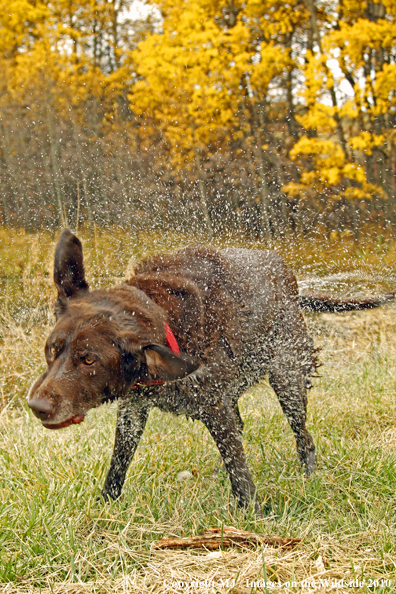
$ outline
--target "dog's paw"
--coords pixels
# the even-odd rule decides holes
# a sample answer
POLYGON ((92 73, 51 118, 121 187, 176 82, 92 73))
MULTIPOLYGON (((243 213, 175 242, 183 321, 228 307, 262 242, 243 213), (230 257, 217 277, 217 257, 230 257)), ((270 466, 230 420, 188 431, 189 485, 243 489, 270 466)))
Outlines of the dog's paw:
POLYGON ((102 504, 105 503, 111 503, 111 502, 116 500, 120 497, 121 493, 122 492, 117 492, 117 493, 112 490, 109 490, 104 488, 101 492, 100 497, 99 495, 98 499, 102 504))
POLYGON ((308 452, 304 466, 304 471, 307 478, 311 476, 315 470, 317 466, 317 462, 315 452, 314 450, 310 450, 312 451, 308 452))

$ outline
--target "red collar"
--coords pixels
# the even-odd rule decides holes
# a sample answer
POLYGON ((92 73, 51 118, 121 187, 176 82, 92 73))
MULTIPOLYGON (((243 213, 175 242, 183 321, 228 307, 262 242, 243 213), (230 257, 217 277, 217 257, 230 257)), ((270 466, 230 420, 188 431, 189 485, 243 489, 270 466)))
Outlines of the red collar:
MULTIPOLYGON (((180 351, 178 344, 174 335, 172 331, 167 322, 165 322, 166 341, 169 347, 173 353, 179 355, 180 351)), ((154 380, 150 382, 145 382, 143 381, 131 386, 131 389, 137 389, 142 386, 162 385, 165 382, 162 380, 154 380)))
POLYGON ((180 350, 178 344, 174 335, 171 329, 167 323, 165 321, 166 339, 167 343, 172 352, 176 354, 180 354, 180 350))

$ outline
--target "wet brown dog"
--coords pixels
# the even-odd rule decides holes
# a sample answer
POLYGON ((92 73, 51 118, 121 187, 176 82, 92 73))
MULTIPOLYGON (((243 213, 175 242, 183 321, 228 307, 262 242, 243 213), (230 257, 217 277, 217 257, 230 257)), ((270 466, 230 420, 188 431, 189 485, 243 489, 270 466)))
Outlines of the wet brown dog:
MULTIPOLYGON (((294 275, 276 253, 242 249, 213 250, 201 247, 189 248, 172 255, 155 257, 140 264, 135 277, 127 283, 107 290, 90 291, 85 280, 81 242, 68 230, 64 230, 56 247, 54 279, 58 294, 55 310, 57 322, 44 347, 49 368, 32 385, 29 395, 29 406, 46 428, 55 429, 82 422, 88 410, 114 398, 119 400, 118 416, 114 451, 103 491, 104 497, 115 499, 120 495, 126 473, 144 429, 150 409, 155 407, 202 421, 210 432, 221 454, 239 504, 245 507, 254 501, 257 512, 256 489, 246 462, 241 439, 243 426, 238 407, 238 399, 244 391, 267 373, 296 439, 298 455, 308 477, 316 467, 314 443, 306 428, 306 393, 315 364, 313 344, 300 311, 298 290, 294 275)), ((304 305, 310 308, 331 311, 342 309, 340 300, 331 302, 319 297, 306 297, 304 305)), ((363 308, 378 305, 372 301, 363 308)))

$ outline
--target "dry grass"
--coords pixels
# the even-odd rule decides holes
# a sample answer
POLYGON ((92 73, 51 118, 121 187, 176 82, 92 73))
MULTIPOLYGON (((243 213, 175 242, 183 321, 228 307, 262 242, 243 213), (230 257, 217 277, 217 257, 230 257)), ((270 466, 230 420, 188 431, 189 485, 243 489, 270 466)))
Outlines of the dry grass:
MULTIPOLYGON (((83 425, 53 433, 47 432, 30 415, 23 400, 30 381, 44 365, 42 346, 52 322, 51 305, 53 294, 49 273, 52 245, 27 258, 19 274, 11 275, 0 316, 0 393, 3 405, 0 420, 0 591, 10 593, 151 592, 156 593, 187 592, 236 593, 266 592, 264 577, 283 585, 274 591, 291 592, 313 592, 303 581, 314 582, 317 592, 393 592, 396 582, 395 494, 394 489, 396 462, 396 310, 393 304, 377 310, 336 315, 308 315, 307 320, 324 363, 309 399, 309 425, 318 446, 319 468, 313 480, 306 481, 299 472, 292 435, 281 413, 276 398, 265 381, 242 398, 246 449, 267 517, 263 522, 236 510, 224 471, 214 478, 212 472, 217 462, 217 452, 202 425, 154 412, 129 473, 122 499, 108 506, 97 502, 97 497, 111 453, 116 409, 107 406, 91 413, 83 425), (152 543, 164 536, 190 536, 209 526, 230 525, 262 533, 303 539, 294 551, 274 549, 172 552, 152 550, 152 543), (190 470, 194 478, 181 484, 175 479, 181 470, 190 470)), ((122 277, 122 272, 110 263, 102 268, 105 237, 96 238, 96 256, 87 261, 92 284, 122 277)), ((131 256, 140 257, 132 248, 121 257, 126 267, 131 256)))
MULTIPOLYGON (((176 552, 154 552, 142 559, 143 567, 132 571, 129 575, 118 578, 111 582, 99 579, 95 582, 81 583, 59 583, 47 588, 22 587, 9 584, 1 591, 8 594, 23 592, 35 594, 40 592, 44 594, 51 593, 82 594, 86 592, 96 592, 113 594, 150 592, 157 594, 186 591, 246 594, 256 591, 265 591, 264 574, 264 565, 270 591, 279 590, 285 593, 310 592, 358 591, 362 588, 346 586, 360 581, 359 574, 371 572, 375 577, 376 560, 368 550, 353 558, 346 554, 349 543, 324 543, 318 540, 314 551, 300 550, 287 553, 280 553, 276 550, 267 547, 257 551, 245 551, 239 552, 232 550, 207 553, 176 552), (330 568, 326 556, 330 549, 333 561, 330 568), (346 583, 343 588, 341 582, 346 583)), ((379 584, 383 578, 380 573, 379 584)))

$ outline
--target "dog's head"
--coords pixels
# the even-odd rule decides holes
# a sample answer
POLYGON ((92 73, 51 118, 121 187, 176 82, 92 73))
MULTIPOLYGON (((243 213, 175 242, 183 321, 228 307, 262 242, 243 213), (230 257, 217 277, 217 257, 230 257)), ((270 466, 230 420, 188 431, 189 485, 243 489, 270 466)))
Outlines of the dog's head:
POLYGON ((81 241, 68 230, 64 230, 60 238, 55 251, 54 281, 58 292, 55 308, 57 323, 44 345, 48 369, 31 385, 28 397, 29 406, 45 427, 55 429, 82 422, 87 411, 106 401, 122 396, 134 385, 173 381, 184 378, 199 367, 183 355, 177 355, 165 345, 165 313, 142 292, 131 287, 120 287, 105 291, 90 291, 85 278, 81 241))

